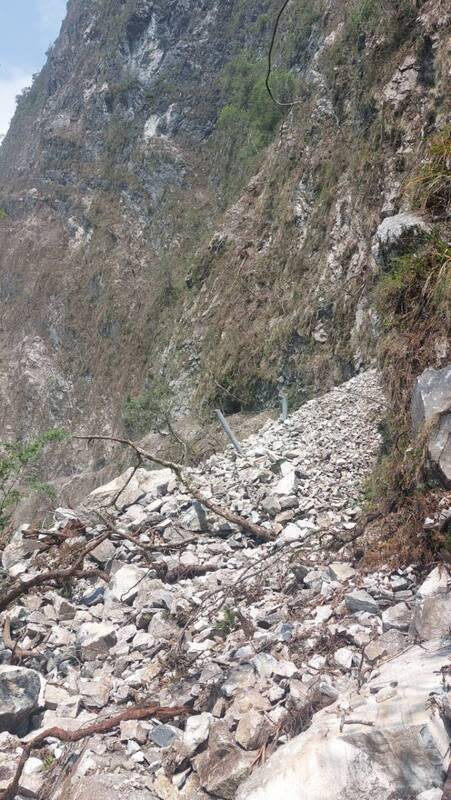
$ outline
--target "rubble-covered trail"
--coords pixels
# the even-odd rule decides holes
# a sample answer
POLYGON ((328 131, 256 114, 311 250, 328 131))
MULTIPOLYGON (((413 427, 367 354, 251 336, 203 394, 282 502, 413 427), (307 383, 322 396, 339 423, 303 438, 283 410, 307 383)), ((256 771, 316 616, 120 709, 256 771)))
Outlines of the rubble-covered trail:
MULTIPOLYGON (((448 761, 450 647, 449 632, 451 601, 449 573, 437 566, 425 580, 413 566, 397 571, 359 572, 351 544, 362 503, 362 487, 380 446, 378 427, 384 403, 376 372, 368 371, 304 406, 285 422, 270 422, 243 444, 243 457, 230 449, 189 472, 205 496, 275 532, 274 542, 261 543, 193 502, 168 470, 130 472, 94 492, 80 510, 57 509, 53 532, 66 531, 79 546, 103 536, 106 508, 116 499, 116 511, 108 510, 114 530, 85 559, 84 568, 97 567, 104 575, 29 594, 2 614, 4 636, 0 670, 0 795, 13 776, 20 751, 20 736, 29 739, 52 725, 71 731, 137 705, 186 706, 190 712, 166 723, 158 719, 124 720, 109 733, 93 735, 68 749, 52 737, 26 761, 18 796, 54 800, 171 800, 214 797, 247 800, 371 800, 441 800, 448 761), (85 528, 75 528, 72 519, 80 518, 85 528)), ((46 534, 30 539, 22 528, 2 552, 3 582, 23 580, 44 568, 53 551, 45 548, 46 534)), ((444 505, 439 514, 451 514, 444 505)))

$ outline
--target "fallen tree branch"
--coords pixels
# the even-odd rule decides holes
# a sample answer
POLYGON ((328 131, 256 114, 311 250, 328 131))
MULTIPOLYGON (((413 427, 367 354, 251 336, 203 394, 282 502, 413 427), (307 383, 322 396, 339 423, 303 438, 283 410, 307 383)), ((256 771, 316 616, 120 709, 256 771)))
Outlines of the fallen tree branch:
POLYGON ((10 603, 29 593, 30 590, 40 586, 46 585, 55 581, 64 581, 73 577, 80 578, 99 577, 108 582, 109 576, 102 571, 97 569, 85 570, 82 567, 84 559, 87 555, 106 539, 110 536, 110 531, 108 531, 92 540, 81 552, 70 567, 64 568, 57 568, 34 576, 26 581, 17 581, 15 585, 4 593, 0 598, 0 612, 6 609, 10 603))
POLYGON ((171 469, 192 496, 196 499, 204 506, 220 517, 246 531, 259 540, 266 541, 274 541, 275 535, 273 530, 253 523, 244 517, 236 513, 229 511, 203 495, 201 491, 192 482, 184 473, 182 466, 174 462, 161 458, 149 453, 142 448, 131 441, 125 438, 96 434, 90 435, 75 435, 73 439, 88 441, 108 441, 130 447, 137 455, 154 463, 162 467, 171 469))
POLYGON ((187 706, 163 707, 156 705, 146 706, 129 708, 113 716, 72 731, 57 727, 51 727, 40 732, 30 741, 22 746, 22 753, 13 779, 7 788, 0 796, 0 800, 15 800, 19 787, 20 778, 26 763, 32 751, 38 747, 48 738, 53 738, 63 742, 76 742, 92 735, 111 731, 123 721, 148 719, 153 717, 163 721, 170 720, 176 717, 191 713, 187 706))
POLYGON ((49 584, 55 581, 59 582, 74 577, 79 579, 84 578, 98 577, 108 582, 110 577, 101 570, 96 569, 82 570, 71 567, 66 569, 58 569, 49 571, 38 575, 25 582, 20 582, 7 592, 0 599, 0 612, 5 610, 11 603, 29 593, 31 589, 49 584))

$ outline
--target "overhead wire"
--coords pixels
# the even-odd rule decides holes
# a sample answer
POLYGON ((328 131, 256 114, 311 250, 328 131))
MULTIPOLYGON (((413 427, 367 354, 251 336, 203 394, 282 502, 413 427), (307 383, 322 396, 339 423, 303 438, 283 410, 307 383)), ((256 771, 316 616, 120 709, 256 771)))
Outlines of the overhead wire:
POLYGON ((268 68, 265 80, 265 84, 272 101, 279 107, 291 107, 304 102, 302 98, 294 101, 285 102, 277 100, 274 96, 269 82, 272 71, 272 56, 280 22, 286 8, 291 0, 284 0, 283 4, 278 13, 274 25, 268 55, 268 68))

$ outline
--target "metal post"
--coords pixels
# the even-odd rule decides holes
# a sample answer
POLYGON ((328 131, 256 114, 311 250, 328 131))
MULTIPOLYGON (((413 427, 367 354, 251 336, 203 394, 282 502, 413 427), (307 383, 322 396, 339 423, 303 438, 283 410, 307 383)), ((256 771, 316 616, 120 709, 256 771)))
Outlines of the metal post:
POLYGON ((232 431, 230 427, 220 409, 215 409, 216 414, 220 422, 222 427, 236 451, 241 455, 243 455, 243 452, 238 441, 232 431))
POLYGON ((284 421, 288 418, 288 397, 285 391, 282 390, 279 395, 281 400, 281 420, 284 421))

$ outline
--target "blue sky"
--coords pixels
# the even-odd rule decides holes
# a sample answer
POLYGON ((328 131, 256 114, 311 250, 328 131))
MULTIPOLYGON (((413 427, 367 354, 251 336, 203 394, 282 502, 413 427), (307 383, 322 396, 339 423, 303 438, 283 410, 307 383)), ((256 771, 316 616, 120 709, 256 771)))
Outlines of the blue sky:
POLYGON ((57 37, 66 8, 66 0, 0 0, 0 136, 6 132, 15 107, 15 96, 26 86, 30 85, 33 73, 39 71, 45 60, 45 53, 57 37))

